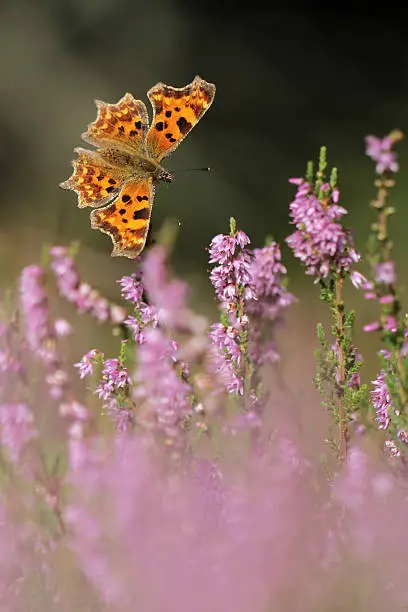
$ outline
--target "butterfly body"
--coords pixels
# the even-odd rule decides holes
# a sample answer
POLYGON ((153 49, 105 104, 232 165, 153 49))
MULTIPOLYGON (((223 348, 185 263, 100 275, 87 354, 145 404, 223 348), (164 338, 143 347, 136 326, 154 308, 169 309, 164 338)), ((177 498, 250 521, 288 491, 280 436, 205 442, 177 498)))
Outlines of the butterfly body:
POLYGON ((197 76, 190 84, 182 88, 176 88, 159 83, 148 91, 148 96, 155 112, 149 128, 146 106, 141 100, 135 100, 131 94, 125 94, 117 104, 109 104, 97 100, 98 116, 82 136, 85 141, 97 147, 96 151, 80 148, 75 149, 78 156, 73 162, 74 172, 68 180, 61 183, 61 187, 74 190, 78 196, 78 206, 96 208, 91 213, 91 226, 111 236, 114 246, 112 254, 133 258, 140 254, 146 241, 154 195, 154 185, 160 181, 171 182, 173 175, 160 164, 161 160, 174 150, 210 106, 215 96, 215 86, 197 76))
POLYGON ((130 153, 122 149, 114 147, 108 147, 97 151, 101 158, 113 166, 117 167, 129 180, 138 178, 142 176, 149 177, 155 182, 163 181, 172 183, 173 175, 159 164, 155 159, 144 155, 140 153, 130 153))

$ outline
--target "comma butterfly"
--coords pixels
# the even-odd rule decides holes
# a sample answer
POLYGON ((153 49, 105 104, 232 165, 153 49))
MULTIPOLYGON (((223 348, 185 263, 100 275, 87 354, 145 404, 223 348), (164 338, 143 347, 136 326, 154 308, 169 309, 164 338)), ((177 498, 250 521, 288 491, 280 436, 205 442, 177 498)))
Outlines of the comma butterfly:
POLYGON ((114 245, 112 256, 125 256, 131 258, 138 256, 144 247, 148 231, 154 194, 154 185, 159 181, 172 182, 173 175, 160 165, 161 160, 173 151, 197 123, 212 103, 215 95, 215 86, 196 76, 192 82, 183 88, 175 88, 159 82, 146 93, 153 107, 153 118, 150 128, 146 106, 141 100, 136 100, 127 92, 115 105, 96 100, 98 111, 97 119, 89 125, 82 137, 85 141, 97 147, 96 151, 79 147, 74 150, 79 155, 72 163, 74 170, 72 176, 60 185, 63 189, 71 189, 77 193, 79 208, 89 206, 95 208, 90 215, 92 228, 100 230, 110 236, 114 245))

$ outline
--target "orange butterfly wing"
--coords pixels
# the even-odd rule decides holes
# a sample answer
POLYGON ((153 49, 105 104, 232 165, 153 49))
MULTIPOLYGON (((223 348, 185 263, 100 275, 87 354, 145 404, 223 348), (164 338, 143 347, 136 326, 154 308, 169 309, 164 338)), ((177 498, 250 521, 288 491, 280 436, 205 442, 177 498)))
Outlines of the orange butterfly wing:
POLYGON ((197 123, 213 102, 215 94, 215 85, 207 82, 197 76, 192 82, 183 88, 177 88, 159 83, 149 90, 147 94, 151 102, 154 112, 152 123, 146 138, 147 154, 159 161, 175 149, 197 123))
POLYGON ((95 151, 90 151, 79 147, 74 150, 79 155, 72 163, 74 170, 70 178, 60 184, 61 188, 74 190, 78 197, 78 206, 81 208, 87 206, 96 207, 105 204, 113 199, 118 192, 123 183, 124 179, 123 174, 118 167, 114 167, 109 164, 95 151))
POLYGON ((91 212, 91 226, 109 235, 114 245, 112 256, 125 256, 131 258, 137 257, 143 249, 146 239, 150 221, 151 211, 154 195, 154 187, 151 177, 127 182, 123 187, 117 199, 111 204, 91 212))
POLYGON ((144 152, 145 139, 148 128, 148 114, 145 104, 140 100, 135 100, 131 94, 127 93, 115 104, 109 104, 99 100, 95 100, 98 110, 97 119, 88 125, 87 131, 82 134, 82 138, 87 142, 97 146, 116 145, 131 152, 144 152))

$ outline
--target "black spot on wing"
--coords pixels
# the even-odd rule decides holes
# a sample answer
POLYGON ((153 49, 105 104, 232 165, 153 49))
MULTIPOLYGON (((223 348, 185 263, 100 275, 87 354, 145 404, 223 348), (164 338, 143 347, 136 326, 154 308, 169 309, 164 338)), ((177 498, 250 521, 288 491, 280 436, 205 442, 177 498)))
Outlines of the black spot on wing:
POLYGON ((177 121, 176 123, 181 133, 181 134, 185 135, 191 128, 192 124, 188 122, 185 118, 186 117, 180 117, 177 121))
POLYGON ((136 220, 141 219, 145 220, 149 219, 150 213, 150 212, 149 208, 142 208, 142 209, 134 211, 133 216, 133 220, 136 220))

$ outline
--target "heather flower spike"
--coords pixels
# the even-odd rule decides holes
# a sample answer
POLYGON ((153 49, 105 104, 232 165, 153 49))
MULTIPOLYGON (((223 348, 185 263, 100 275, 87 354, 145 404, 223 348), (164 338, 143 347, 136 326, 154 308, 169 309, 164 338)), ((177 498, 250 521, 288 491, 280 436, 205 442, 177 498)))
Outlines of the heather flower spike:
POLYGON ((261 408, 259 381, 257 371, 261 365, 274 363, 280 359, 274 342, 273 327, 280 319, 282 311, 293 303, 294 297, 288 292, 281 279, 286 273, 286 269, 281 262, 280 246, 274 241, 262 249, 249 250, 250 238, 241 230, 237 230, 235 218, 230 218, 230 235, 217 235, 212 241, 209 248, 209 262, 216 265, 211 269, 210 277, 220 304, 221 314, 221 322, 213 324, 209 335, 212 346, 211 362, 213 371, 220 376, 228 393, 246 397, 246 410, 252 415, 254 407, 261 408))
POLYGON ((407 353, 407 321, 399 296, 396 263, 393 257, 393 243, 389 235, 389 218, 395 213, 395 209, 389 202, 391 191, 395 185, 394 175, 399 169, 396 152, 393 147, 404 137, 400 130, 395 130, 382 139, 372 136, 366 137, 366 154, 376 162, 376 171, 380 176, 375 180, 376 196, 370 205, 377 218, 371 225, 371 234, 369 239, 367 259, 371 267, 371 277, 366 297, 377 301, 379 309, 378 320, 365 324, 363 329, 368 332, 380 332, 383 346, 379 353, 382 368, 373 383, 371 394, 371 400, 376 416, 376 421, 380 429, 386 429, 391 438, 385 442, 385 450, 393 457, 400 456, 402 447, 408 443, 408 426, 407 403, 408 393, 407 376, 408 372, 407 353))
POLYGON ((87 283, 83 282, 80 277, 74 258, 67 248, 60 246, 55 246, 50 248, 51 268, 56 278, 59 292, 61 296, 74 305, 80 313, 90 313, 98 322, 109 322, 115 325, 122 323, 125 318, 125 312, 123 308, 117 305, 111 303, 87 283))
POLYGON ((317 354, 318 360, 315 382, 325 405, 335 417, 338 430, 337 439, 330 434, 327 440, 340 460, 344 460, 347 454, 350 441, 349 424, 355 411, 355 406, 364 401, 365 389, 360 389, 360 379, 359 372, 362 362, 362 356, 355 346, 353 340, 354 312, 346 310, 343 299, 343 288, 344 280, 348 275, 355 286, 360 287, 365 285, 366 279, 354 266, 362 258, 354 246, 351 230, 343 226, 343 218, 347 211, 344 207, 339 205, 340 191, 337 184, 338 178, 337 169, 333 168, 327 180, 327 169, 326 150, 323 146, 320 152, 319 165, 314 178, 311 164, 308 165, 306 177, 290 181, 298 187, 294 201, 290 205, 290 215, 296 230, 285 240, 295 255, 304 265, 306 274, 314 276, 320 285, 320 299, 330 307, 332 324, 327 332, 320 323, 317 330, 320 348, 317 354))
POLYGON ((385 173, 395 173, 399 171, 399 166, 396 153, 393 149, 394 145, 404 138, 402 131, 394 130, 387 136, 380 138, 372 135, 366 136, 365 140, 366 148, 366 153, 372 160, 376 162, 376 172, 381 175, 385 173))

